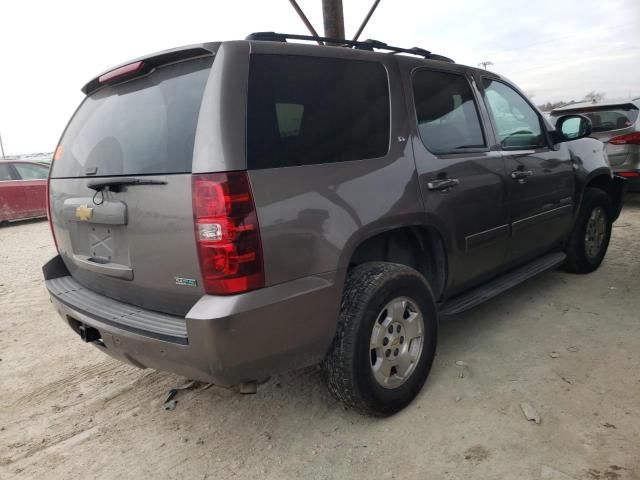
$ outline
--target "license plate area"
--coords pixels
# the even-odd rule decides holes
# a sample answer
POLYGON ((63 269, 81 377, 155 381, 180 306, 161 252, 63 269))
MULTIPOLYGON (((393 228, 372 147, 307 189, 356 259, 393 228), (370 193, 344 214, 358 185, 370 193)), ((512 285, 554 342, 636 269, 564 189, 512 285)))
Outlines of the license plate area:
POLYGON ((73 254, 81 256, 86 258, 97 264, 107 264, 112 263, 130 266, 129 247, 127 232, 125 226, 117 225, 104 225, 81 222, 77 222, 74 228, 69 230, 73 232, 72 237, 73 254))
POLYGON ((89 255, 92 261, 99 263, 108 263, 115 259, 116 253, 116 242, 114 238, 116 234, 114 226, 90 225, 88 229, 89 255))
POLYGON ((67 224, 72 250, 71 255, 79 266, 101 273, 128 279, 132 278, 127 224, 128 224, 127 206, 123 201, 109 200, 97 205, 88 197, 66 199, 64 203, 64 218, 67 224))

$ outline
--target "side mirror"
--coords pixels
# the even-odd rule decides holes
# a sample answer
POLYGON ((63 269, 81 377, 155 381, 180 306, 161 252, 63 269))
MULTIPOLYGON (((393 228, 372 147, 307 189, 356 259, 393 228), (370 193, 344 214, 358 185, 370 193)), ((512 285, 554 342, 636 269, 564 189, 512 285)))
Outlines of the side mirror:
POLYGON ((555 128, 558 139, 558 143, 587 137, 591 135, 592 131, 592 127, 591 120, 585 116, 573 114, 559 117, 556 122, 555 128))

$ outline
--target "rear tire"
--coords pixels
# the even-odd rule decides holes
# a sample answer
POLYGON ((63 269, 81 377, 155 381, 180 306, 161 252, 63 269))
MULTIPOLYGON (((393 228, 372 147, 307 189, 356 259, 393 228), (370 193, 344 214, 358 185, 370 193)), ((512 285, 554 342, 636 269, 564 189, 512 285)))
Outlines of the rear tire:
POLYGON ((349 272, 345 285, 336 336, 323 365, 328 387, 331 393, 347 406, 367 415, 376 416, 388 416, 406 407, 420 391, 429 373, 434 359, 437 336, 437 315, 433 295, 425 278, 416 271, 404 265, 380 262, 373 262, 357 266, 349 272))
POLYGON ((612 229, 611 212, 611 203, 608 196, 603 190, 596 188, 588 188, 584 194, 581 207, 576 219, 573 231, 566 248, 567 258, 563 267, 566 271, 583 274, 592 272, 598 268, 604 259, 609 243, 612 229))

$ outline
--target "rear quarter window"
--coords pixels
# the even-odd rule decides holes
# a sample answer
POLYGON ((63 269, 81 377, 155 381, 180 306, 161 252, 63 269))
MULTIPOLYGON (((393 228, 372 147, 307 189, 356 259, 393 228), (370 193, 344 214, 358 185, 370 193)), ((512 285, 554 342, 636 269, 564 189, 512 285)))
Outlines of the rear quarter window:
POLYGON ((251 57, 247 114, 247 164, 249 169, 257 169, 347 161, 381 157, 388 152, 390 129, 389 87, 385 68, 380 63, 312 57, 257 54, 251 57))
POLYGON ((114 176, 121 175, 178 173, 191 171, 194 139, 204 89, 212 61, 210 57, 163 66, 143 77, 112 86, 107 86, 88 96, 81 105, 69 124, 62 138, 58 157, 53 164, 52 177, 114 176))

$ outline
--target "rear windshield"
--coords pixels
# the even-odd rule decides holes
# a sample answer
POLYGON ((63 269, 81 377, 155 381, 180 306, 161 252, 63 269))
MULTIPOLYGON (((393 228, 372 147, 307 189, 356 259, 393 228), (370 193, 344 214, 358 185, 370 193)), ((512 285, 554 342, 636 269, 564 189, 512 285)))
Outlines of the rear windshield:
POLYGON ((390 133, 389 87, 385 68, 380 63, 314 57, 271 55, 252 55, 250 66, 247 119, 247 165, 253 169, 336 162, 381 157, 387 153, 390 133))
POLYGON ((200 106, 212 59, 207 57, 160 67, 147 76, 117 85, 106 87, 87 97, 82 104, 68 126, 62 139, 58 158, 53 162, 52 177, 72 177, 178 173, 191 171, 194 140, 200 106))
POLYGON ((602 107, 588 107, 583 109, 567 110, 552 113, 552 117, 556 117, 569 114, 580 114, 586 116, 591 120, 593 132, 602 132, 627 128, 633 125, 638 117, 638 109, 632 105, 620 105, 622 106, 602 107))

